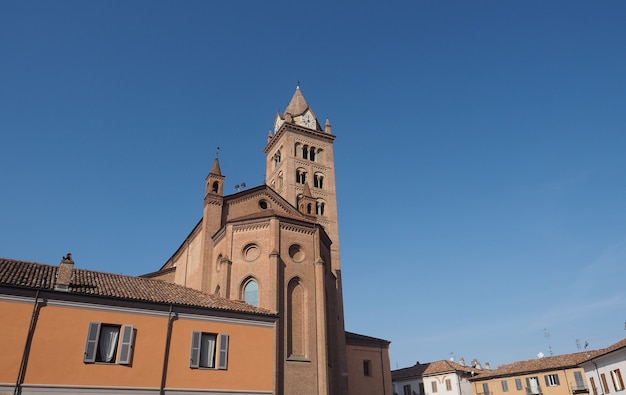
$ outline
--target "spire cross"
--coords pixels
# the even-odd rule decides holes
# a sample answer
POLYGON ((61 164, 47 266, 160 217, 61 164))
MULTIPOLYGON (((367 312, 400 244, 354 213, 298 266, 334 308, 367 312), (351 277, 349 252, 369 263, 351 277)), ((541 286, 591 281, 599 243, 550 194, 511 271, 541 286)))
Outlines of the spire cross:
POLYGON ((219 145, 216 150, 216 159, 218 157, 220 148, 219 145))

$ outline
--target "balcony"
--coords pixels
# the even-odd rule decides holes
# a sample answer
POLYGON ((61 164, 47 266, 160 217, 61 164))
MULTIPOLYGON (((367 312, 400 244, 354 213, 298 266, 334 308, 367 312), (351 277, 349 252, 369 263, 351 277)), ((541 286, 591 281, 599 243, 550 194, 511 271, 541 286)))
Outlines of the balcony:
POLYGON ((584 383, 570 383, 569 385, 571 389, 571 393, 574 395, 579 394, 587 394, 589 393, 589 389, 587 387, 584 383))
POLYGON ((525 387, 527 395, 542 395, 543 393, 543 392, 540 385, 535 385, 537 386, 525 387))

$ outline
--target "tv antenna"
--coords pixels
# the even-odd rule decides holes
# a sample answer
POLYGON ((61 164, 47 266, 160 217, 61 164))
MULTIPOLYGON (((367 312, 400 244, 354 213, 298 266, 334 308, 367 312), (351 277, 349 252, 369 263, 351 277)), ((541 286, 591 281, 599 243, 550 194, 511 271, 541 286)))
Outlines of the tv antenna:
POLYGON ((548 345, 549 352, 550 356, 553 356, 553 353, 552 348, 550 342, 550 333, 546 330, 548 329, 544 328, 544 337, 546 338, 548 345))
POLYGON ((238 184, 234 187, 236 191, 236 192, 240 192, 239 191, 244 189, 246 186, 245 182, 240 183, 242 184, 238 184))

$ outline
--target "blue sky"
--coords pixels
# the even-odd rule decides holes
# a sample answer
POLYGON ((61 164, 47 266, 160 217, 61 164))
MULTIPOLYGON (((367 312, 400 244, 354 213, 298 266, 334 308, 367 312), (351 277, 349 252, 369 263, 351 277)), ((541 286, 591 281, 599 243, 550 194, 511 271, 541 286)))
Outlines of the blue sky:
POLYGON ((453 357, 499 364, 545 355, 575 352, 587 340, 592 348, 605 347, 626 336, 626 149, 626 3, 622 1, 417 1, 380 2, 164 1, 5 1, 0 3, 0 144, 3 159, 0 174, 0 256, 57 265, 64 253, 72 252, 78 267, 134 275, 154 271, 168 259, 201 216, 204 180, 219 145, 227 192, 243 181, 252 187, 264 182, 263 148, 276 111, 285 108, 300 80, 303 94, 320 119, 329 118, 337 137, 335 145, 346 329, 390 340, 392 368, 453 357))

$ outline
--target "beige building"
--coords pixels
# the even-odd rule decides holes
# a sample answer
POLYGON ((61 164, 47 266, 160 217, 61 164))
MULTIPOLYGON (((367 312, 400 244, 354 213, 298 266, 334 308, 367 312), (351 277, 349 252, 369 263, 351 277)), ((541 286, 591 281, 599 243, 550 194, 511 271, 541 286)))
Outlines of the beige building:
POLYGON ((471 379, 475 395, 567 395, 588 394, 589 390, 585 378, 585 372, 579 365, 594 352, 582 352, 578 353, 546 357, 523 361, 518 361, 490 371, 482 371, 481 374, 471 379))

